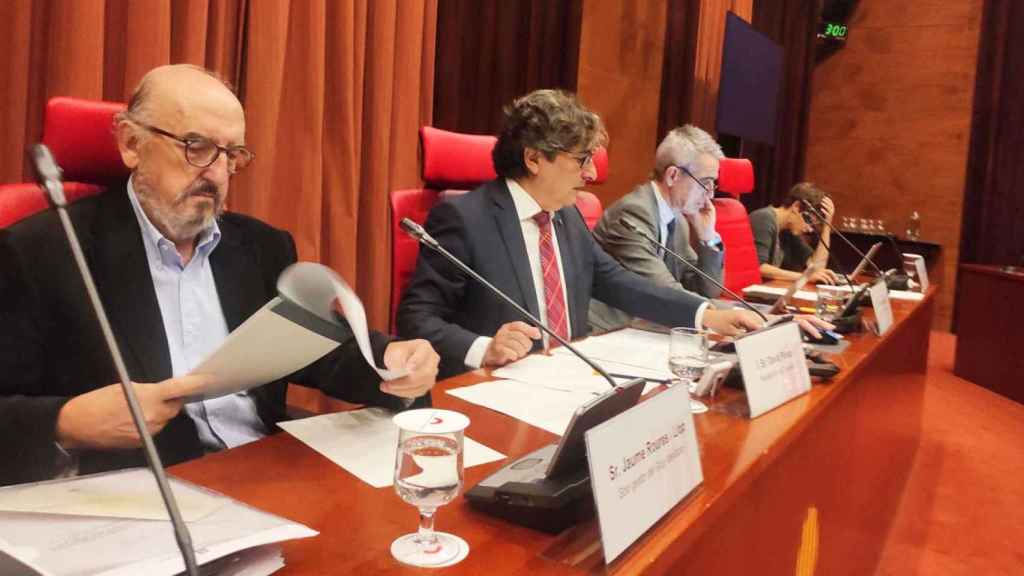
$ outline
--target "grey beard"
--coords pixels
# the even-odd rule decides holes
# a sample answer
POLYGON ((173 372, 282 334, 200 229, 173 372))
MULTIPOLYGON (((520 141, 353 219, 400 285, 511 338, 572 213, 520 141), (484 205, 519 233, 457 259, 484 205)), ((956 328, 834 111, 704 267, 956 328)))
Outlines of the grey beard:
MULTIPOLYGON (((223 212, 223 204, 216 201, 214 212, 206 213, 199 217, 188 217, 177 214, 173 208, 169 208, 158 201, 152 201, 148 193, 137 189, 137 196, 140 204, 154 225, 172 242, 177 242, 193 239, 203 232, 211 228, 214 222, 223 212)), ((175 204, 181 203, 188 195, 184 196, 176 200, 175 204)))

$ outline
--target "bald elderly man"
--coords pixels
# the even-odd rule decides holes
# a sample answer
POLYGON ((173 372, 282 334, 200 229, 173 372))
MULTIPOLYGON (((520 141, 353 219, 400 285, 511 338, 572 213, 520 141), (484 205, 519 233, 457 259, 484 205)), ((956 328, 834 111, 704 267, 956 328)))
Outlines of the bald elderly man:
MULTIPOLYGON (((245 143, 245 115, 241 104, 229 87, 209 71, 186 64, 150 70, 136 89, 126 111, 116 117, 114 128, 121 156, 132 175, 98 196, 75 203, 70 211, 161 458, 167 465, 249 442, 276 431, 276 422, 284 419, 287 381, 313 386, 347 401, 401 409, 412 399, 423 401, 435 381, 439 357, 425 340, 398 342, 376 332, 370 336, 378 365, 412 370, 400 380, 383 383, 359 353, 354 338, 296 374, 243 393, 187 404, 182 400, 207 382, 202 376, 186 376, 237 326, 275 295, 278 274, 297 259, 292 235, 249 217, 223 211, 232 177, 255 160, 245 143)), ((48 211, 0 231, 0 438, 0 485, 146 464, 112 364, 56 216, 48 211)))

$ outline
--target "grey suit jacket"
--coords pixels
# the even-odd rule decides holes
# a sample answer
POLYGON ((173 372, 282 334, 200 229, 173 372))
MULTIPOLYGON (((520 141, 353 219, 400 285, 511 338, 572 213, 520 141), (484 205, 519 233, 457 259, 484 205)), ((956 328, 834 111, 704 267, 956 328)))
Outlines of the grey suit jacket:
MULTIPOLYGON (((671 258, 666 262, 660 250, 636 234, 625 229, 619 222, 623 216, 655 239, 659 238, 660 220, 654 186, 649 182, 645 182, 607 208, 593 231, 594 237, 607 253, 617 259, 624 267, 659 284, 713 298, 719 295, 720 289, 683 264, 671 258)), ((690 244, 689 222, 680 216, 677 221, 671 249, 712 277, 722 282, 724 251, 699 244, 696 251, 690 244)), ((627 313, 592 299, 588 319, 594 330, 605 331, 623 326, 632 319, 627 313)))

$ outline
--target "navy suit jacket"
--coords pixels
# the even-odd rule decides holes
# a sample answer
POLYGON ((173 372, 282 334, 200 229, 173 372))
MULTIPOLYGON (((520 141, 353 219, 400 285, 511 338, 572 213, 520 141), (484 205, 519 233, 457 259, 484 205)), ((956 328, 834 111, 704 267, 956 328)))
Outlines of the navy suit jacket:
MULTIPOLYGON (((69 398, 117 381, 117 376, 63 232, 54 212, 45 212, 0 231, 0 439, 0 485, 53 477, 58 455, 54 442, 56 418, 69 398)), ((168 344, 138 224, 123 185, 76 203, 69 210, 131 378, 135 382, 158 382, 173 375, 168 344)), ((209 259, 228 330, 235 328, 277 294, 276 282, 281 271, 297 259, 291 235, 245 215, 225 213, 220 220, 221 241, 209 259)), ((313 386, 351 402, 401 408, 400 400, 379 391, 380 379, 361 357, 353 338, 299 373, 249 391, 268 430, 285 417, 286 388, 289 381, 313 386)), ((203 454, 194 423, 183 410, 154 439, 163 462, 169 465, 203 454)), ((81 473, 145 465, 141 450, 80 452, 81 473)), ((389 337, 371 332, 377 363, 381 362, 389 337)))
MULTIPOLYGON (((473 341, 480 336, 493 336, 503 324, 523 319, 517 311, 431 250, 422 247, 414 275, 404 292, 397 314, 397 329, 402 337, 427 339, 442 357, 441 374, 446 376, 466 371, 464 359, 473 341)), ((518 214, 504 178, 489 182, 466 194, 441 201, 430 212, 424 228, 444 247, 536 316, 540 314, 518 214)), ((554 220, 565 281, 572 335, 578 338, 588 334, 587 314, 591 297, 639 317, 666 325, 692 327, 697 310, 705 300, 693 294, 659 286, 623 268, 594 241, 578 209, 573 205, 556 212, 554 220)))

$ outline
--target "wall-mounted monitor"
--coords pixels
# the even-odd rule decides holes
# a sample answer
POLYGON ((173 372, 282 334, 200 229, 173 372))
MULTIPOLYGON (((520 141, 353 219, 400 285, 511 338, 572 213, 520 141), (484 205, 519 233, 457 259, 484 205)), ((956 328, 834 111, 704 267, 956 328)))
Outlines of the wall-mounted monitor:
POLYGON ((730 11, 727 15, 721 68, 716 130, 720 133, 734 136, 747 140, 774 145, 779 95, 783 70, 783 49, 768 37, 754 29, 751 25, 730 11))

